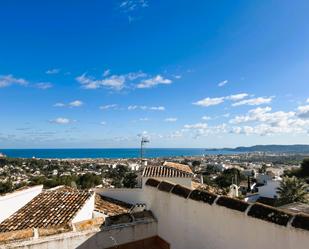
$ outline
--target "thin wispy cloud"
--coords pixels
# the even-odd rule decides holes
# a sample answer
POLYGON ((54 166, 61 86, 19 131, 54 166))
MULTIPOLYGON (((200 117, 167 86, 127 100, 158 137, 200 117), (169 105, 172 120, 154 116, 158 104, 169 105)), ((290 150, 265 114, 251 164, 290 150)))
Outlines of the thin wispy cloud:
POLYGON ((98 80, 93 77, 89 76, 85 73, 75 78, 81 84, 84 89, 96 89, 104 87, 109 89, 116 90, 118 91, 123 89, 124 88, 125 78, 124 76, 118 75, 114 75, 107 77, 106 77, 103 79, 98 80))
POLYGON ((245 93, 239 93, 241 94, 236 94, 225 97, 227 99, 234 101, 238 101, 243 99, 249 96, 249 94, 245 93))
POLYGON ((47 74, 56 74, 60 73, 60 69, 56 68, 52 69, 50 69, 45 72, 47 74))
POLYGON ((273 97, 257 97, 259 98, 255 98, 243 100, 232 104, 232 106, 234 106, 249 105, 253 106, 256 105, 268 104, 272 102, 273 97))
POLYGON ((60 125, 64 125, 72 123, 73 121, 70 119, 62 117, 58 117, 58 118, 51 120, 50 119, 50 123, 58 124, 60 125))
POLYGON ((165 109, 165 107, 163 106, 145 106, 135 105, 131 105, 126 108, 130 111, 135 110, 144 110, 159 111, 164 111, 165 109))
POLYGON ((249 95, 248 93, 238 93, 240 94, 235 94, 221 97, 217 97, 211 98, 213 97, 207 97, 201 100, 194 102, 193 105, 197 105, 199 106, 206 107, 218 105, 224 103, 226 100, 234 102, 236 102, 232 104, 232 106, 251 105, 258 105, 267 104, 271 102, 274 97, 270 97, 264 98, 266 97, 260 97, 256 98, 246 99, 249 95))
POLYGON ((99 107, 99 109, 104 110, 114 109, 118 108, 118 105, 116 104, 109 104, 107 105, 103 105, 99 107))
POLYGON ((228 80, 225 80, 218 83, 219 88, 220 87, 222 87, 228 83, 228 80))
POLYGON ((55 104, 54 103, 54 107, 73 107, 71 108, 76 107, 80 107, 85 104, 80 100, 75 100, 68 103, 65 103, 59 102, 55 104))
POLYGON ((146 79, 137 85, 137 88, 151 88, 161 84, 166 85, 171 84, 172 82, 172 80, 162 77, 164 76, 158 75, 152 78, 146 79))
POLYGON ((195 105, 201 106, 203 107, 207 107, 211 106, 218 105, 224 102, 224 97, 221 97, 213 98, 208 97, 193 103, 195 105))
POLYGON ((15 77, 11 74, 7 75, 0 75, 0 88, 8 87, 12 85, 17 85, 24 86, 28 85, 29 82, 26 80, 22 78, 17 78, 15 77))
POLYGON ((155 76, 152 76, 142 71, 132 72, 125 74, 121 74, 119 75, 115 74, 111 74, 111 70, 109 69, 103 72, 101 79, 98 79, 85 73, 77 77, 76 76, 76 81, 80 84, 82 88, 87 89, 93 89, 106 88, 112 90, 119 91, 125 89, 132 89, 137 88, 141 89, 146 88, 152 88, 158 85, 167 85, 172 83, 173 81, 159 74, 155 76))
POLYGON ((122 0, 119 6, 120 9, 125 12, 131 12, 137 10, 141 8, 147 8, 149 5, 147 0, 124 0, 123 2, 122 0))
POLYGON ((213 119, 209 116, 204 116, 203 115, 202 120, 208 121, 206 120, 210 120, 213 119))
POLYGON ((171 118, 167 118, 163 121, 168 122, 175 122, 179 119, 177 118, 169 117, 171 118))
POLYGON ((49 82, 39 82, 41 83, 36 83, 35 86, 36 88, 44 90, 48 89, 53 87, 53 84, 49 82))

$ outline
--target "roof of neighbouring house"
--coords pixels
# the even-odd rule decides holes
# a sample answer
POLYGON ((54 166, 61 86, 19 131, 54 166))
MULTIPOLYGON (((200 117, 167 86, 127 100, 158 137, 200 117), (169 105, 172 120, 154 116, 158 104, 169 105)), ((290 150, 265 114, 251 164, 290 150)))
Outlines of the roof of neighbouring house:
POLYGON ((309 214, 309 204, 297 202, 288 204, 278 207, 278 208, 294 213, 304 213, 309 214))
POLYGON ((119 215, 121 214, 128 213, 132 206, 132 205, 115 199, 99 195, 100 194, 96 194, 95 197, 95 211, 102 213, 109 216, 119 215))
POLYGON ((86 191, 81 191, 68 187, 64 187, 62 186, 42 192, 20 209, 0 224, 0 232, 7 232, 30 228, 44 228, 56 226, 67 225, 75 216, 85 203, 93 194, 86 191))
POLYGON ((146 166, 144 169, 143 173, 143 177, 192 177, 193 173, 190 167, 187 165, 177 163, 169 162, 164 162, 164 165, 146 166))

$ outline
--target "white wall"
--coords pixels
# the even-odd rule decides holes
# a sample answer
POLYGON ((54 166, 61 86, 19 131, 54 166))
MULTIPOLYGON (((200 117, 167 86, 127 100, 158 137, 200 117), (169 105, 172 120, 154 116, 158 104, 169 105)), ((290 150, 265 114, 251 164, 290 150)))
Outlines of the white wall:
POLYGON ((309 241, 309 232, 301 229, 291 228, 281 226, 268 222, 250 217, 241 212, 236 211, 223 207, 215 205, 211 206, 205 203, 182 198, 170 193, 159 191, 155 188, 146 186, 143 197, 149 209, 151 209, 158 221, 158 235, 171 244, 171 249, 185 249, 189 248, 200 249, 238 249, 242 248, 259 249, 268 249, 272 248, 277 249, 308 249, 309 241))
POLYGON ((40 186, 36 186, 22 190, 7 194, 3 196, 0 196, 0 222, 1 222, 10 216, 21 208, 34 198, 36 196, 42 192, 43 186, 44 185, 38 185, 40 186))
POLYGON ((92 196, 87 200, 82 208, 78 212, 74 218, 73 217, 72 223, 80 222, 81 221, 92 219, 94 209, 95 195, 96 194, 92 194, 92 196))
POLYGON ((309 241, 309 232, 304 230, 291 227, 280 226, 269 222, 247 216, 245 213, 236 211, 223 207, 215 205, 211 206, 205 203, 182 198, 170 193, 160 191, 153 187, 145 186, 144 190, 138 192, 134 189, 130 194, 130 190, 122 191, 104 191, 103 196, 107 193, 109 197, 126 201, 131 203, 138 202, 146 203, 148 209, 153 212, 158 221, 158 235, 171 244, 171 249, 185 249, 189 248, 200 249, 237 249, 241 248, 260 249, 278 248, 283 249, 308 249, 309 241))
POLYGON ((135 224, 134 226, 124 226, 110 230, 106 230, 100 231, 100 229, 95 229, 86 231, 78 232, 72 232, 55 235, 33 239, 25 241, 9 243, 5 245, 0 245, 0 249, 6 249, 10 248, 21 249, 86 249, 102 249, 111 247, 117 245, 123 244, 148 238, 152 237, 157 235, 157 222, 152 222, 150 223, 135 224))
POLYGON ((130 204, 142 203, 143 201, 142 194, 143 196, 143 191, 141 188, 129 189, 123 188, 107 189, 103 188, 102 188, 95 189, 95 193, 96 192, 103 195, 104 196, 112 198, 123 201, 130 204))
POLYGON ((259 187, 258 188, 258 194, 263 197, 274 198, 275 196, 279 197, 279 194, 276 192, 278 187, 280 186, 280 181, 278 180, 271 180, 267 181, 266 185, 259 187))

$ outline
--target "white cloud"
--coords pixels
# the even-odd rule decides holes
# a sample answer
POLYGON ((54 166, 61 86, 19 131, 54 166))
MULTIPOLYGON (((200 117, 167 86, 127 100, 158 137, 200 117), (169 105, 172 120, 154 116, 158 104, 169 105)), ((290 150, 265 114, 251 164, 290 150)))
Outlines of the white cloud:
POLYGON ((145 110, 160 111, 164 111, 165 109, 165 107, 163 106, 149 106, 151 107, 147 106, 131 105, 126 108, 131 111, 134 110, 145 110))
POLYGON ((297 115, 301 118, 307 119, 308 118, 309 120, 309 105, 304 105, 306 106, 300 106, 297 108, 298 112, 297 115))
POLYGON ((64 107, 66 105, 63 103, 59 102, 55 104, 54 103, 54 107, 64 107))
POLYGON ((122 1, 119 6, 122 11, 127 12, 131 12, 140 8, 144 8, 148 7, 148 1, 146 0, 124 0, 126 1, 122 1))
POLYGON ((100 124, 104 126, 105 124, 106 126, 106 122, 104 121, 100 122, 100 124))
POLYGON ((67 104, 60 102, 59 102, 55 104, 54 103, 54 107, 67 107, 65 106, 70 107, 79 107, 83 105, 84 104, 83 102, 79 100, 74 100, 76 101, 73 101, 67 104))
POLYGON ((225 98, 233 101, 238 101, 243 99, 247 97, 248 96, 250 95, 246 93, 238 93, 240 94, 236 94, 228 96, 225 98))
POLYGON ((179 119, 175 118, 171 117, 172 118, 167 118, 163 121, 168 122, 175 122, 179 119))
POLYGON ((126 76, 128 80, 132 81, 140 78, 144 78, 148 76, 147 74, 141 71, 137 71, 139 72, 132 72, 125 75, 126 76))
POLYGON ((289 128, 289 127, 292 123, 295 124, 296 120, 295 118, 294 120, 295 114, 295 112, 282 112, 284 111, 271 112, 270 113, 271 109, 270 107, 260 108, 260 107, 249 111, 247 115, 240 116, 236 116, 235 118, 230 120, 231 125, 232 124, 238 124, 250 122, 259 122, 267 125, 273 127, 289 128))
POLYGON ((208 124, 206 123, 198 123, 194 124, 187 124, 183 127, 186 129, 204 129, 208 128, 208 124))
POLYGON ((108 77, 106 76, 110 75, 111 70, 109 69, 105 70, 103 73, 103 77, 108 77))
POLYGON ((160 111, 164 111, 165 109, 165 107, 163 106, 153 106, 155 107, 150 107, 149 110, 160 111))
POLYGON ((15 84, 19 85, 24 86, 28 84, 28 81, 22 78, 16 78, 12 75, 10 74, 8 75, 0 75, 0 88, 7 87, 12 85, 15 84))
POLYGON ((71 123, 73 121, 67 118, 60 117, 53 120, 50 120, 51 123, 60 124, 62 125, 71 123))
POLYGON ((172 82, 172 80, 165 78, 160 75, 155 76, 155 77, 143 80, 142 82, 137 85, 137 88, 151 88, 156 86, 160 84, 171 84, 172 82))
POLYGON ((87 76, 87 74, 85 73, 75 78, 81 84, 83 88, 88 89, 96 89, 104 87, 109 89, 116 90, 121 90, 126 87, 126 83, 136 80, 140 78, 144 78, 148 76, 147 75, 141 71, 128 73, 129 74, 115 75, 110 75, 111 70, 109 69, 104 71, 102 75, 104 77, 101 79, 95 79, 95 78, 91 76, 87 76))
POLYGON ((181 79, 182 77, 182 75, 174 75, 173 77, 176 79, 181 79))
POLYGON ((225 80, 218 83, 219 88, 220 87, 222 87, 228 83, 228 80, 225 80))
POLYGON ((149 121, 149 118, 140 118, 139 121, 149 121))
POLYGON ((50 69, 45 72, 47 74, 58 74, 60 71, 61 70, 56 68, 54 69, 50 69))
POLYGON ((79 100, 77 100, 70 102, 68 105, 71 107, 79 107, 83 105, 83 102, 79 100))
MULTIPOLYGON (((232 133, 243 134, 249 135, 254 134, 263 136, 268 135, 278 134, 295 133, 309 133, 309 120, 304 120, 305 116, 301 116, 306 112, 306 108, 302 108, 298 107, 298 112, 292 112, 294 111, 286 112, 282 111, 272 112, 270 107, 258 108, 250 110, 247 115, 243 115, 237 116, 229 122, 232 124, 252 123, 251 125, 239 126, 232 128, 232 133)), ((308 114, 309 112, 309 105, 308 107, 308 114)))
POLYGON ((243 99, 250 95, 246 93, 238 93, 240 94, 228 95, 230 96, 216 97, 213 98, 207 97, 192 104, 197 105, 205 107, 216 105, 218 105, 222 103, 226 100, 234 101, 238 101, 243 99))
POLYGON ((226 133, 227 131, 227 126, 225 123, 213 126, 208 126, 208 124, 206 123, 198 123, 194 124, 188 124, 184 126, 183 132, 185 133, 186 132, 192 135, 193 135, 194 138, 197 138, 203 136, 207 136, 211 134, 215 134, 226 133))
POLYGON ((109 105, 105 105, 98 107, 102 110, 115 109, 119 106, 116 104, 107 104, 109 105))
POLYGON ((309 103, 309 98, 305 101, 308 103, 309 103))
POLYGON ((204 116, 203 115, 202 120, 208 121, 206 120, 210 120, 213 119, 209 116, 204 116))
POLYGON ((82 75, 77 77, 76 80, 81 84, 83 88, 88 89, 97 89, 103 87, 105 87, 114 90, 121 90, 124 88, 125 78, 123 75, 114 75, 107 77, 103 79, 97 80, 92 77, 89 77, 85 74, 82 75))
POLYGON ((41 82, 34 85, 36 86, 34 87, 45 90, 53 87, 53 85, 51 83, 47 82, 41 82))
POLYGON ((232 104, 232 106, 251 105, 251 106, 255 105, 270 104, 273 98, 274 97, 257 97, 259 98, 246 99, 232 104))
POLYGON ((210 98, 208 97, 193 103, 195 105, 201 106, 205 107, 212 106, 220 104, 224 102, 224 97, 210 98))

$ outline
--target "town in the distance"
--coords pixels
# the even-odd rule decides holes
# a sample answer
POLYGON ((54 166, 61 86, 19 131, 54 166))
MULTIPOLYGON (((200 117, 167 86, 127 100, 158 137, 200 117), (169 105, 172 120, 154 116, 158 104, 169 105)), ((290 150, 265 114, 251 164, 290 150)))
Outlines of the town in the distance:
MULTIPOLYGON (((184 233, 184 228, 175 228, 171 222, 194 215, 195 225, 203 227, 203 222, 218 222, 218 216, 223 216, 227 221, 239 226, 249 222, 249 229, 275 230, 285 226, 285 233, 289 232, 294 236, 304 236, 305 241, 309 239, 307 234, 309 215, 309 152, 296 152, 256 151, 224 154, 147 158, 147 149, 141 147, 141 156, 137 158, 110 159, 106 158, 65 159, 13 158, 0 154, 0 202, 1 206, 0 221, 0 242, 7 248, 39 248, 43 245, 52 249, 54 245, 70 248, 185 248, 177 245, 177 239, 173 237, 173 232, 184 233), (252 217, 263 221, 255 221, 252 217), (153 247, 137 247, 148 245, 153 247), (165 231, 161 236, 160 230, 165 231), (210 212, 207 216, 204 212, 210 212), (245 216, 239 219, 239 215, 245 216), (271 223, 278 225, 273 227, 271 223)), ((196 248, 203 248, 196 241, 196 248)), ((226 244, 220 239, 217 244, 226 244)))

